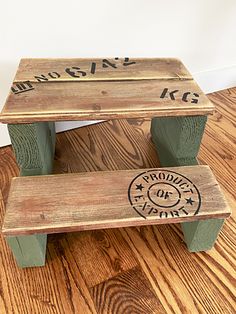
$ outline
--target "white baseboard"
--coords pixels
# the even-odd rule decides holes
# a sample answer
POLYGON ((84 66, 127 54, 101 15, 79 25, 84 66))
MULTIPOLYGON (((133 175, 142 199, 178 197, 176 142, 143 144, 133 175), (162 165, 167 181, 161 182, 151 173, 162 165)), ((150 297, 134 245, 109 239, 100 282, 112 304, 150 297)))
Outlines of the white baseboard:
POLYGON ((192 73, 194 78, 205 94, 210 93, 217 91, 218 91, 236 86, 236 65, 231 65, 233 66, 228 67, 210 70, 193 73, 192 73))
MULTIPOLYGON (((193 76, 199 85, 205 93, 209 93, 236 86, 236 64, 230 67, 211 70, 194 73, 193 72, 193 76)), ((86 125, 101 122, 99 121, 74 121, 72 122, 69 121, 65 122, 56 122, 56 131, 59 132, 80 127, 86 125)), ((0 147, 5 146, 10 144, 10 140, 7 129, 7 126, 3 124, 0 124, 0 147)), ((14 73, 14 71, 11 72, 9 79, 14 73)), ((10 81, 9 82, 3 87, 7 87, 10 81)), ((6 93, 7 95, 7 90, 6 93)))

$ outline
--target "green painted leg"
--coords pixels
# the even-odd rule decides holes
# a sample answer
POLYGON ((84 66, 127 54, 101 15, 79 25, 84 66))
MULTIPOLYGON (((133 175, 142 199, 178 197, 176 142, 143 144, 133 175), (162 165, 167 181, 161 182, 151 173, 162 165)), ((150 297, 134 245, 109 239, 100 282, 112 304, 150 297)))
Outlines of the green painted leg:
POLYGON ((51 138, 52 148, 52 153, 54 157, 55 147, 56 139, 55 124, 54 122, 48 122, 49 130, 49 137, 51 138))
POLYGON ((43 235, 40 234, 36 235, 29 235, 25 236, 9 237, 11 236, 6 237, 7 242, 16 258, 18 266, 23 268, 25 267, 29 267, 44 266, 45 264, 45 256, 47 240, 47 235, 43 235))
MULTIPOLYGON (((42 175, 51 173, 53 168, 54 151, 55 147, 55 128, 54 123, 40 122, 41 123, 27 124, 14 124, 8 125, 8 129, 18 165, 20 169, 20 175, 23 176, 42 175)), ((15 237, 7 237, 7 240, 20 267, 26 267, 43 266, 45 262, 47 235, 42 235, 19 236, 15 237)))
MULTIPOLYGON (((200 146, 202 137, 207 119, 207 116, 192 116, 186 117, 166 117, 154 118, 152 119, 151 128, 152 139, 157 149, 160 162, 162 166, 175 166, 194 165, 198 164, 197 160, 197 156, 200 146)), ((181 225, 188 248, 192 252, 209 250, 213 246, 221 227, 222 227, 224 220, 220 219, 208 219, 210 220, 182 223, 181 225)))
POLYGON ((12 124, 8 125, 8 129, 11 140, 17 161, 20 168, 20 174, 24 176, 35 175, 48 174, 52 172, 54 155, 55 143, 55 130, 54 123, 40 122, 41 123, 27 124, 12 124))
POLYGON ((214 246, 215 241, 224 223, 224 219, 208 219, 210 220, 197 221, 193 222, 185 223, 182 224, 182 228, 187 246, 189 251, 192 252, 206 251, 210 249, 214 246))
POLYGON ((151 128, 152 139, 157 148, 160 161, 162 166, 172 166, 193 165, 198 163, 196 159, 200 146, 202 137, 207 119, 207 117, 203 116, 196 116, 192 117, 166 117, 154 118, 152 119, 151 128))

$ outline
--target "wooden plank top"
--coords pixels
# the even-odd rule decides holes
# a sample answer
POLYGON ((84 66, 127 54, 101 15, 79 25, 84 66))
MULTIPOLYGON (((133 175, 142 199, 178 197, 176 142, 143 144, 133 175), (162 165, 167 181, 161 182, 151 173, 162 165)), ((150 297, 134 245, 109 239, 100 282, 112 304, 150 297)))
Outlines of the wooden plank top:
POLYGON ((38 121, 92 120, 143 117, 199 115, 205 115, 213 112, 214 106, 203 93, 183 64, 178 59, 152 58, 111 58, 107 59, 22 59, 5 105, 0 116, 0 121, 4 123, 30 123, 38 121))
POLYGON ((180 60, 172 58, 111 58, 95 58, 91 59, 87 58, 57 59, 43 59, 22 59, 15 77, 14 82, 19 82, 28 81, 33 82, 48 81, 42 76, 46 76, 49 81, 99 81, 134 80, 169 79, 192 79, 191 75, 180 60))
POLYGON ((43 233, 56 233, 105 228, 123 227, 127 226, 159 224, 183 222, 212 218, 227 218, 230 214, 230 210, 211 171, 208 166, 189 166, 185 167, 178 167, 151 169, 95 172, 59 175, 55 175, 13 178, 6 207, 6 214, 2 232, 6 235, 13 235, 43 233))

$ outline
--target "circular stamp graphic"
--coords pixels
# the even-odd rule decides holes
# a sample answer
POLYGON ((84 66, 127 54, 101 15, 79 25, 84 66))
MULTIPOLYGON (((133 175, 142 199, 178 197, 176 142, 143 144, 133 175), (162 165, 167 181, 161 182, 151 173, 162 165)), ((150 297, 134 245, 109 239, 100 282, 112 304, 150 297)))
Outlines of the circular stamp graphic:
POLYGON ((144 218, 155 215, 159 218, 181 217, 191 215, 197 215, 200 209, 201 203, 201 197, 197 187, 193 184, 191 180, 179 173, 173 171, 162 169, 153 169, 141 173, 134 178, 130 184, 128 191, 129 200, 132 206, 138 214, 144 218))

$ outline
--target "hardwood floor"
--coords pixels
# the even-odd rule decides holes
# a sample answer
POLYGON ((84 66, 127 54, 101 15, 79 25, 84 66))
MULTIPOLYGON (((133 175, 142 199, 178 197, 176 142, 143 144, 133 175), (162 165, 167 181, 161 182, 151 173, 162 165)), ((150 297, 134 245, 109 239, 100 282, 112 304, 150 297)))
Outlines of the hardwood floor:
MULTIPOLYGON (((217 110, 209 119, 202 143, 199 158, 201 163, 210 165, 227 198, 233 209, 232 215, 225 224, 214 249, 203 253, 189 253, 186 249, 179 224, 104 230, 52 235, 48 238, 47 262, 45 267, 20 270, 17 266, 13 257, 1 235, 0 240, 0 313, 18 313, 22 314, 35 313, 99 313, 103 314, 160 313, 236 313, 236 214, 235 210, 236 202, 235 196, 236 186, 236 88, 209 94, 210 99, 215 103, 217 110)), ((55 166, 55 173, 59 173, 157 167, 159 162, 149 134, 150 120, 132 120, 108 121, 103 123, 61 133, 57 135, 55 166)), ((11 147, 0 148, 0 185, 2 193, 0 197, 0 219, 4 214, 4 203, 7 198, 11 177, 18 175, 18 170, 11 147)))

